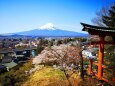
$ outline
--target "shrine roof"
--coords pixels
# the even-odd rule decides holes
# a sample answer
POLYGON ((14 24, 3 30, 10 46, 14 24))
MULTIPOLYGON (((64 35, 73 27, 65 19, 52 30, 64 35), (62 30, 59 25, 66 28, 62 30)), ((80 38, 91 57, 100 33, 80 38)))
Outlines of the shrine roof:
POLYGON ((115 36, 115 28, 111 28, 103 27, 96 26, 83 23, 80 24, 83 26, 82 32, 83 31, 85 31, 92 35, 98 35, 111 36, 115 36))

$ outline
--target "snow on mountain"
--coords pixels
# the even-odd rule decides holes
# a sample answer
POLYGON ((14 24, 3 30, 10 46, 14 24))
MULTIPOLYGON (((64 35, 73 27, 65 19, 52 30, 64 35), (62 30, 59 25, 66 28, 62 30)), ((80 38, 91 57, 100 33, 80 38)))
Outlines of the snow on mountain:
POLYGON ((55 30, 56 27, 55 26, 53 23, 48 23, 40 27, 41 30, 45 29, 50 30, 55 30))
POLYGON ((29 31, 25 31, 14 33, 12 33, 12 35, 16 35, 29 36, 34 36, 47 37, 57 37, 62 36, 67 37, 65 36, 70 37, 87 37, 88 35, 89 34, 80 33, 72 31, 70 31, 59 29, 53 24, 52 23, 48 23, 36 29, 31 30, 29 31))

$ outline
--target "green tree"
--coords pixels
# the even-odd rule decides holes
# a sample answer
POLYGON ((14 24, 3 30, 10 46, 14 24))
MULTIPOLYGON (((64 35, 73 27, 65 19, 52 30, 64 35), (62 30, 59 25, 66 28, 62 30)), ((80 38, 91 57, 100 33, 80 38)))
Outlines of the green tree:
POLYGON ((54 44, 53 40, 49 41, 48 42, 48 46, 50 49, 52 45, 53 47, 53 42, 54 44))
POLYGON ((93 18, 92 21, 93 23, 99 26, 108 27, 115 27, 115 3, 113 3, 110 8, 106 8, 108 7, 105 8, 105 7, 101 9, 100 11, 96 13, 97 17, 93 18))
POLYGON ((108 27, 110 27, 115 28, 115 2, 108 11, 107 14, 108 15, 102 15, 102 20, 104 24, 108 27))
POLYGON ((43 46, 39 45, 37 45, 36 54, 36 55, 41 53, 41 51, 45 48, 43 46))

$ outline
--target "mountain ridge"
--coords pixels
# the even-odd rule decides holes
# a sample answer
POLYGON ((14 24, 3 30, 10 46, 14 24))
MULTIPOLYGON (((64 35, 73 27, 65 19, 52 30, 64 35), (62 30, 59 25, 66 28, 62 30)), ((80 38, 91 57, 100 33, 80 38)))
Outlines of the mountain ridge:
POLYGON ((88 36, 88 34, 82 33, 71 31, 64 30, 58 29, 48 30, 50 29, 34 29, 32 30, 19 32, 14 34, 16 34, 28 36, 88 36))
POLYGON ((42 26, 37 29, 30 30, 28 31, 24 31, 20 32, 12 33, 3 34, 3 36, 22 36, 20 37, 25 36, 32 36, 47 37, 63 37, 61 36, 66 37, 87 37, 88 35, 88 34, 76 32, 74 31, 70 31, 66 30, 58 29, 58 27, 57 27, 52 23, 48 23, 42 26))

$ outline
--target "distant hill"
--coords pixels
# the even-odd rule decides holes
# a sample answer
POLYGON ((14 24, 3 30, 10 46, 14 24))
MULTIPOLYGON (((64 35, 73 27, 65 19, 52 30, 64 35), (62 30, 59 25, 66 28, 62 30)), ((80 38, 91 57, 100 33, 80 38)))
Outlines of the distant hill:
POLYGON ((72 31, 63 30, 59 29, 52 24, 53 23, 49 23, 47 24, 42 26, 37 29, 34 29, 29 31, 25 31, 21 32, 13 33, 8 34, 8 36, 18 37, 17 36, 19 37, 20 36, 33 36, 46 37, 88 37, 89 35, 84 33, 80 33, 72 31))
POLYGON ((21 32, 16 33, 16 34, 28 36, 44 36, 42 37, 46 36, 50 36, 48 37, 52 36, 50 37, 55 36, 69 36, 72 37, 70 36, 75 37, 73 36, 77 37, 75 36, 80 37, 86 37, 89 35, 87 34, 81 33, 70 31, 63 30, 57 29, 53 30, 43 29, 44 30, 39 29, 35 29, 33 30, 21 32))
MULTIPOLYGON (((18 35, 18 34, 2 34, 0 35, 0 38, 18 38, 19 37, 20 38, 20 37, 26 37, 24 35, 18 35)), ((27 37, 27 36, 26 36, 27 37)))
POLYGON ((0 35, 0 37, 4 37, 6 36, 0 35))

